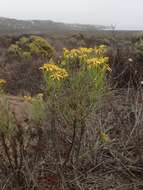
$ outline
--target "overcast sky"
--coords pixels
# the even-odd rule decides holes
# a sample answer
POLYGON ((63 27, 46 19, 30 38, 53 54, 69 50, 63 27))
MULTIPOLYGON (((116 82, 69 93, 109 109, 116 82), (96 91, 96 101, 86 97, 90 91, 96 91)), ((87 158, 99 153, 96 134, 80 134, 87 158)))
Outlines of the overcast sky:
POLYGON ((46 19, 61 22, 77 23, 90 24, 108 25, 115 24, 119 28, 139 29, 143 29, 143 0, 0 0, 0 17, 7 17, 21 19, 46 19))

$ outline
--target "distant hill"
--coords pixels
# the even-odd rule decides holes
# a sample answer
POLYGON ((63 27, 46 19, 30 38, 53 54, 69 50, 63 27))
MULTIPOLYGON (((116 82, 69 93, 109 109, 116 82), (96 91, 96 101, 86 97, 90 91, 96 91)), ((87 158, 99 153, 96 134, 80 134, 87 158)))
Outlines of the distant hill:
POLYGON ((26 34, 33 33, 39 34, 46 33, 58 32, 81 31, 91 31, 93 32, 95 30, 104 30, 108 29, 108 27, 100 25, 93 25, 75 24, 68 24, 64 23, 54 22, 50 20, 22 20, 12 19, 8 18, 0 17, 0 34, 8 34, 6 35, 13 34, 23 34, 28 33, 26 34))

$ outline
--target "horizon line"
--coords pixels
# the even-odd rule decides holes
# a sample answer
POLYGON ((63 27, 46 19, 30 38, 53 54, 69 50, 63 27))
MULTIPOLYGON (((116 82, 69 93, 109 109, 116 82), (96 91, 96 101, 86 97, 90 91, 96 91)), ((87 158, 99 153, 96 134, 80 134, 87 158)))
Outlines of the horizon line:
POLYGON ((119 26, 116 24, 101 24, 85 23, 74 22, 58 21, 46 18, 32 18, 28 19, 12 17, 0 16, 1 20, 2 18, 5 19, 13 19, 19 21, 49 21, 57 23, 70 24, 85 25, 93 26, 97 26, 108 27, 112 29, 105 29, 106 30, 110 30, 114 29, 112 30, 118 31, 123 30, 128 31, 126 30, 137 31, 143 31, 143 26, 119 26))

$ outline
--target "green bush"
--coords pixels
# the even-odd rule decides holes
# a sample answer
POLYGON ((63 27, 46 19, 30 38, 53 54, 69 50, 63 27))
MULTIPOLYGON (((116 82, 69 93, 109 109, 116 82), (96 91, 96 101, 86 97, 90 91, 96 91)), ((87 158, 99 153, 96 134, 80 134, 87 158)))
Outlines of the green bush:
POLYGON ((137 54, 137 56, 139 59, 143 59, 143 39, 139 40, 138 42, 136 42, 135 46, 135 50, 137 54))
POLYGON ((43 38, 39 36, 32 36, 28 37, 22 37, 17 41, 13 44, 12 43, 8 49, 7 53, 8 57, 13 59, 20 60, 31 60, 35 58, 35 59, 39 59, 45 61, 50 59, 54 54, 54 50, 52 46, 48 43, 48 41, 43 38))

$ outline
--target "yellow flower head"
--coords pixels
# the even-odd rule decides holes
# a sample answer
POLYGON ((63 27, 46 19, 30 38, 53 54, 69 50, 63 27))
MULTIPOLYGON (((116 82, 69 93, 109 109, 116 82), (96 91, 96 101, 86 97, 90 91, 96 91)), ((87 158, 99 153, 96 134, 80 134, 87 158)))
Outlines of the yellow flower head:
POLYGON ((100 136, 103 143, 109 143, 111 141, 109 137, 106 133, 102 132, 101 131, 101 136, 100 136))
POLYGON ((80 48, 79 50, 81 55, 82 54, 87 55, 93 53, 94 51, 94 49, 92 48, 80 48))
POLYGON ((28 102, 32 102, 32 97, 30 96, 24 96, 24 100, 28 102))
POLYGON ((6 84, 6 80, 2 79, 0 79, 0 87, 2 87, 6 84))
POLYGON ((69 51, 68 49, 64 48, 63 47, 64 57, 68 56, 70 52, 69 51))
POLYGON ((47 71, 47 72, 51 72, 57 70, 58 70, 59 67, 54 64, 50 63, 52 64, 44 64, 41 68, 40 66, 40 70, 47 71))
POLYGON ((87 64, 90 66, 94 66, 101 65, 105 64, 107 62, 107 58, 105 57, 94 57, 96 58, 92 58, 87 60, 87 64))
POLYGON ((92 58, 87 60, 87 64, 91 67, 100 65, 101 64, 101 60, 98 58, 92 58))
POLYGON ((103 55, 105 51, 107 48, 107 46, 103 45, 99 45, 101 46, 95 47, 95 51, 96 55, 103 55))

